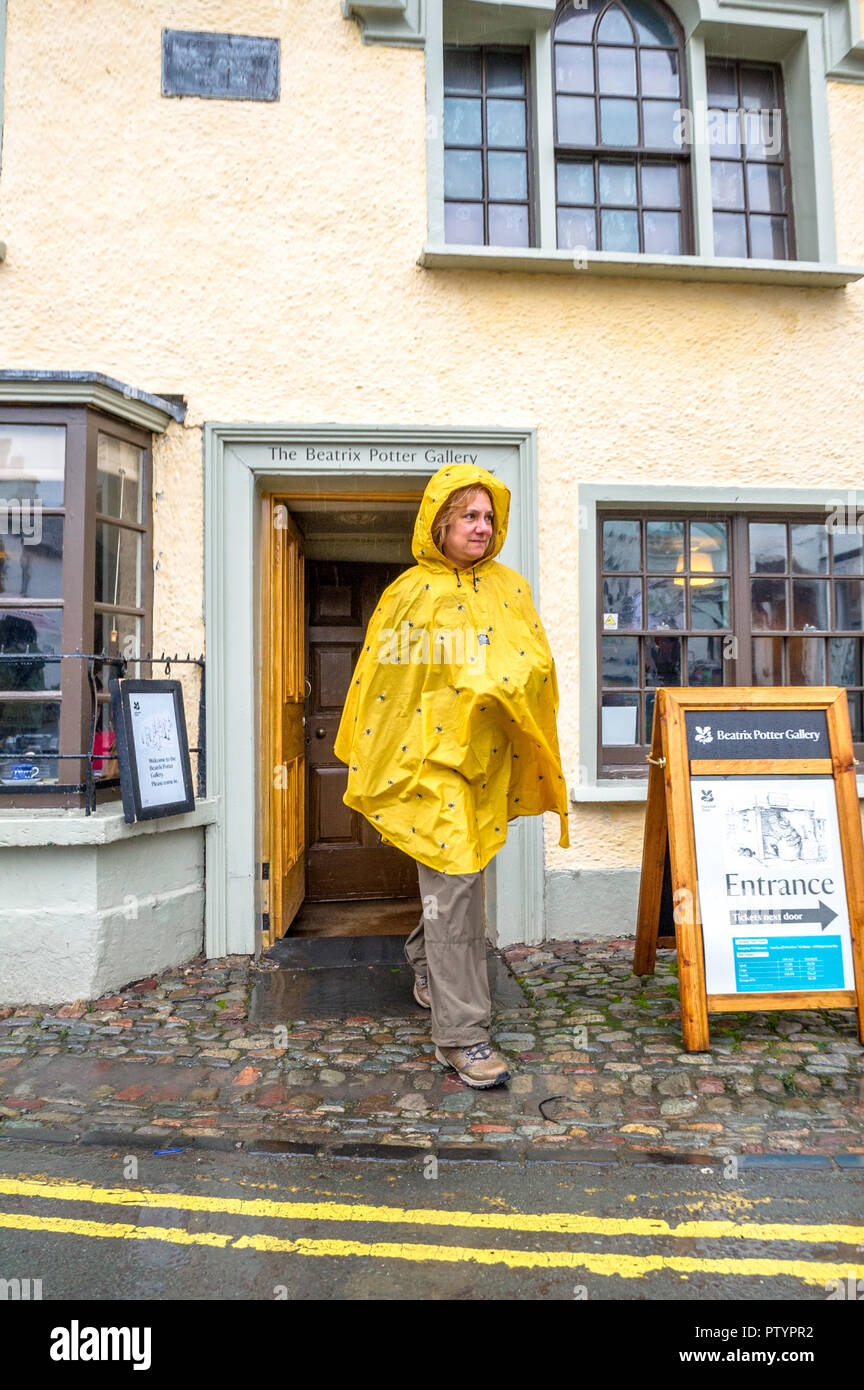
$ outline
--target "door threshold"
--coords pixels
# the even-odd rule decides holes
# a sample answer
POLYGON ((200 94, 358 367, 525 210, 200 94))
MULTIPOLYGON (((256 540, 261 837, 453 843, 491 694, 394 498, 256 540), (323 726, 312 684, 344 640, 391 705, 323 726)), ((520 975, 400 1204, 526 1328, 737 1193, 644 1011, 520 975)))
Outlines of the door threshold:
POLYGON ((292 939, 301 938, 406 936, 418 925, 422 909, 420 895, 415 898, 396 898, 360 899, 319 902, 304 901, 286 936, 292 939))

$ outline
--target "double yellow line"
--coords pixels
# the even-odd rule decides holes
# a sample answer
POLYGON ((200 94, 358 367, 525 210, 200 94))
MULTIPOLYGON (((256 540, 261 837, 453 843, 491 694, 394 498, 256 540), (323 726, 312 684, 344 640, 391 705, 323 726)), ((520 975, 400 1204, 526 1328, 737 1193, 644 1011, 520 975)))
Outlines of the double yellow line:
MULTIPOLYGON (((813 1243, 864 1244, 864 1227, 839 1224, 821 1226, 784 1223, 738 1223, 730 1221, 687 1221, 672 1225, 662 1219, 602 1217, 584 1213, 516 1213, 453 1211, 320 1201, 291 1202, 163 1192, 131 1187, 101 1187, 46 1175, 23 1178, 0 1177, 0 1195, 141 1209, 212 1213, 258 1219, 373 1224, 564 1235, 596 1234, 611 1237, 813 1243)), ((528 1269, 579 1269, 599 1275, 632 1279, 660 1271, 791 1278, 822 1287, 830 1280, 849 1277, 864 1278, 864 1266, 803 1259, 741 1258, 559 1250, 531 1250, 320 1238, 288 1238, 265 1233, 189 1232, 183 1228, 0 1212, 0 1228, 111 1239, 163 1241, 179 1245, 324 1257, 355 1256, 423 1262, 468 1263, 528 1269)))

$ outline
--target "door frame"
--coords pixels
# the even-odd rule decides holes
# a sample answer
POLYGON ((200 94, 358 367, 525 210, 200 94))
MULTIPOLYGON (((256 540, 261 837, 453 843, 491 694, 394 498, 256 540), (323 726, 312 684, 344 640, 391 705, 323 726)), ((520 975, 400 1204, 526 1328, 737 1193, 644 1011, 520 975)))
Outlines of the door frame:
MULTIPOLYGON (((339 492, 353 478, 358 502, 364 492, 386 491, 388 481, 424 481, 442 465, 435 455, 475 453, 478 463, 501 478, 511 490, 511 520, 501 559, 526 576, 539 607, 536 429, 206 422, 204 428, 204 602, 207 649, 206 675, 208 792, 216 801, 216 817, 207 830, 206 857, 205 950, 209 958, 232 954, 259 954, 264 896, 261 874, 263 833, 261 795, 263 672, 261 645, 261 493, 299 491, 307 479, 326 497, 328 487, 339 492)), ((542 817, 512 821, 506 843, 485 870, 487 929, 497 945, 544 940, 544 865, 542 817)))

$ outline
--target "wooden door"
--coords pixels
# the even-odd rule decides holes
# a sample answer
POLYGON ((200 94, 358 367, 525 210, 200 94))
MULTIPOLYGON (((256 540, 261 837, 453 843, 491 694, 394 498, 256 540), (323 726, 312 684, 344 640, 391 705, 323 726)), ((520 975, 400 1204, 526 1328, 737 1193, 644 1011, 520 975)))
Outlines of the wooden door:
POLYGON ((307 672, 309 687, 306 724, 307 775, 306 897, 314 901, 418 896, 416 861, 393 846, 381 846, 379 836, 364 817, 344 804, 343 797, 347 784, 348 768, 334 757, 333 746, 354 667, 361 651, 366 629, 382 590, 406 568, 399 563, 307 561, 307 672))
POLYGON ((285 934, 302 904, 305 890, 304 838, 305 832, 304 652, 305 584, 303 539, 285 504, 272 496, 263 499, 262 540, 263 619, 262 624, 262 667, 264 674, 264 713, 262 732, 262 828, 263 832, 262 905, 264 948, 285 934))

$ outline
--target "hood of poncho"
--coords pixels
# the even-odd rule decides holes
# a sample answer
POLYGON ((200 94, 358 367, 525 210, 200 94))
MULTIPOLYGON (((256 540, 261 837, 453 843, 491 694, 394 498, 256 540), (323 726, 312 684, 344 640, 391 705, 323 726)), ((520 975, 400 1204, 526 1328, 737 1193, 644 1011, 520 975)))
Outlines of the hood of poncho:
POLYGON ((505 484, 481 467, 456 464, 438 470, 428 482, 415 523, 411 549, 417 564, 400 575, 380 596, 353 673, 334 747, 335 755, 349 767, 344 803, 360 812, 385 839, 429 867, 453 874, 482 870, 505 841, 509 820, 554 810, 560 817, 560 846, 568 846, 566 787, 560 763, 556 721, 559 699, 554 661, 526 578, 495 560, 506 539, 511 494, 505 484), (432 538, 432 522, 451 492, 470 484, 487 489, 494 507, 494 542, 486 557, 461 568, 439 550, 432 538))

